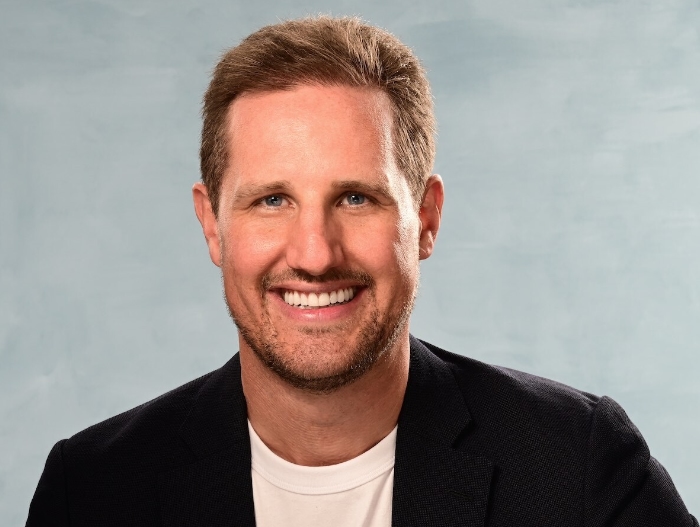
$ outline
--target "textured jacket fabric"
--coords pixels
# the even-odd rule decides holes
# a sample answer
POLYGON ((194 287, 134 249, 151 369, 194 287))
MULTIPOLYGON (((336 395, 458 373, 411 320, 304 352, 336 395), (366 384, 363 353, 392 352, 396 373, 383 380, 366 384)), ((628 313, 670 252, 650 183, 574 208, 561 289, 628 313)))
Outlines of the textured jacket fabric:
MULTIPOLYGON (((392 518, 393 526, 588 527, 698 527, 697 521, 689 514, 666 471, 652 456, 637 429, 613 400, 588 394, 552 381, 458 356, 411 337, 411 358, 408 385, 398 424, 392 518)), ((251 526, 255 524, 246 407, 240 380, 240 362, 237 354, 223 367, 154 400, 94 426, 54 445, 29 509, 27 526, 251 526)))

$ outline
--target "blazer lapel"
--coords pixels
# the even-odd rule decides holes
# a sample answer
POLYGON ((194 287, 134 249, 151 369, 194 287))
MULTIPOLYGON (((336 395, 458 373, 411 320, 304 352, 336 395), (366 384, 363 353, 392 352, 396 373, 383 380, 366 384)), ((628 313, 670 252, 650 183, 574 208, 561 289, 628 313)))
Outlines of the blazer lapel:
POLYGON ((200 391, 190 413, 180 429, 180 438, 195 460, 160 475, 160 505, 163 524, 168 527, 201 526, 213 527, 234 526, 255 526, 251 471, 250 445, 247 424, 247 412, 240 379, 240 361, 237 354, 222 368, 212 374, 200 391))
MULTIPOLYGON (((433 525, 475 527, 484 525, 494 464, 487 459, 462 452, 454 446, 461 435, 467 433, 471 418, 454 376, 448 366, 430 352, 415 338, 411 337, 411 359, 408 384, 398 426, 394 480, 392 525, 398 527, 433 525)), ((253 527, 255 523, 246 406, 240 379, 240 361, 237 355, 222 368, 214 373, 202 387, 192 408, 180 431, 180 439, 192 457, 192 461, 160 475, 160 507, 164 526, 253 527)))
POLYGON ((494 465, 487 459, 462 452, 454 447, 461 434, 467 433, 471 418, 452 371, 415 338, 411 337, 411 359, 407 389, 398 424, 394 481, 392 526, 399 527, 432 525, 476 527, 484 525, 494 465))

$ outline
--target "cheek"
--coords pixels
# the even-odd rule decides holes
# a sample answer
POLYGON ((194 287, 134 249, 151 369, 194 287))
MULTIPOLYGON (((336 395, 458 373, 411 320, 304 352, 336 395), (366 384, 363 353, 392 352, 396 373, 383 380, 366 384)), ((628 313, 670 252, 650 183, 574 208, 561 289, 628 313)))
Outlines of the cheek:
POLYGON ((229 228, 221 234, 224 276, 225 281, 230 281, 238 289, 259 286, 259 280, 275 263, 283 250, 283 241, 280 235, 280 229, 271 228, 263 229, 242 222, 234 223, 235 228, 229 228))
POLYGON ((398 262, 404 273, 413 276, 417 275, 419 263, 419 243, 418 226, 413 222, 404 222, 398 230, 398 238, 394 246, 398 262))
POLYGON ((401 211, 395 223, 395 231, 393 246, 393 250, 397 264, 403 276, 415 279, 418 275, 420 222, 416 214, 411 214, 412 210, 406 205, 401 211))
POLYGON ((414 278, 417 274, 418 250, 418 239, 414 226, 409 222, 401 222, 394 218, 386 218, 362 229, 352 229, 347 249, 352 247, 352 251, 348 251, 354 261, 375 278, 381 287, 380 280, 385 284, 414 278))

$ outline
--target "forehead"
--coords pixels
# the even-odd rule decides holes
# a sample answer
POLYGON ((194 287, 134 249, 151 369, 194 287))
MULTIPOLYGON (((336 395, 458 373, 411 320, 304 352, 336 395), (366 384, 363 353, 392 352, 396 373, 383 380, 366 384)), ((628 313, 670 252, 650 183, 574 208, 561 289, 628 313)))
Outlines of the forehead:
POLYGON ((375 87, 360 87, 344 85, 301 84, 282 90, 278 90, 244 93, 236 98, 230 109, 230 115, 238 114, 238 118, 243 118, 249 108, 254 108, 256 113, 267 110, 266 117, 279 113, 286 108, 292 113, 296 108, 306 113, 318 113, 326 109, 334 111, 357 112, 368 115, 390 110, 391 104, 388 94, 375 87))
POLYGON ((289 90, 247 94, 236 99, 229 109, 228 122, 229 172, 241 176, 264 170, 280 173, 321 173, 345 171, 364 171, 393 164, 391 130, 394 123, 391 102, 385 93, 377 89, 337 86, 302 85, 289 90))

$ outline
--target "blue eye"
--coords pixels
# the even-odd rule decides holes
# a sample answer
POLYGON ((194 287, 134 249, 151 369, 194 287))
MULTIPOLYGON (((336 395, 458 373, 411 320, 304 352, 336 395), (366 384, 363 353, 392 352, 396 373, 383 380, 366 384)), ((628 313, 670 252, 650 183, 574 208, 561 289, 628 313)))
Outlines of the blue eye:
POLYGON ((365 203, 366 199, 365 195, 359 194, 348 194, 346 197, 347 203, 351 205, 361 205, 365 203))
POLYGON ((281 196, 273 195, 265 198, 264 197, 264 202, 267 206, 272 207, 280 207, 282 204, 283 199, 281 196))

